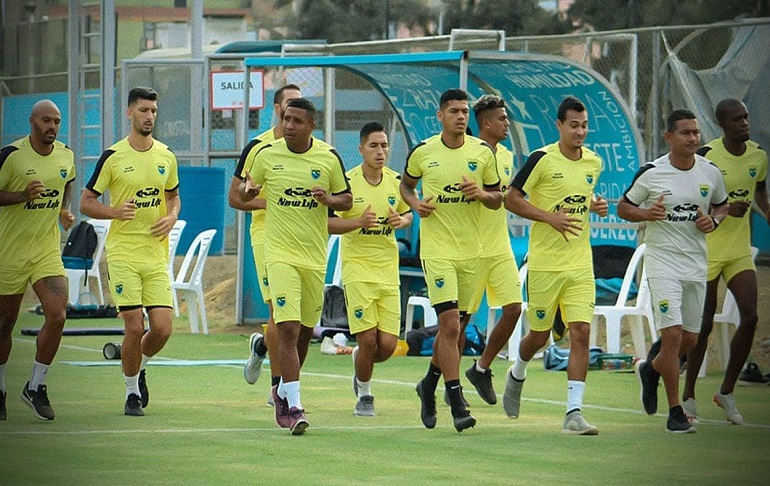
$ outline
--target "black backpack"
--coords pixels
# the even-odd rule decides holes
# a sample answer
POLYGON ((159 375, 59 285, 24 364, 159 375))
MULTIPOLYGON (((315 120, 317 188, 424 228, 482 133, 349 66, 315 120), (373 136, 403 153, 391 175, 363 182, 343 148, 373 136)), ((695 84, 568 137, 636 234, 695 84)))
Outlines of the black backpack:
POLYGON ((347 311, 344 291, 341 287, 334 285, 328 285, 324 291, 324 299, 320 323, 321 327, 332 328, 349 329, 347 311))
POLYGON ((65 268, 74 269, 82 269, 87 270, 91 268, 93 261, 93 257, 98 245, 98 237, 94 228, 89 222, 82 221, 73 228, 71 230, 62 253, 62 258, 65 268))

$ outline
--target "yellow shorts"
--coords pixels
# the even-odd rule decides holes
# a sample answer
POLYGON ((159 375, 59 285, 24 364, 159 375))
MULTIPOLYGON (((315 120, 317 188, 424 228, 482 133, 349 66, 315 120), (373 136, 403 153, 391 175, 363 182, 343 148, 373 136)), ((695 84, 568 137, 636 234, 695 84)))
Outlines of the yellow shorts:
POLYGON ((463 260, 451 260, 431 259, 421 260, 430 301, 434 307, 439 304, 456 301, 460 311, 467 311, 470 307, 474 292, 477 287, 477 278, 476 269, 478 262, 477 258, 463 260))
POLYGON ((298 321, 304 326, 313 328, 320 319, 323 303, 324 279, 325 271, 298 267, 282 262, 266 262, 266 269, 269 277, 275 322, 298 321))
POLYGON ((401 313, 400 308, 401 304, 399 288, 397 285, 387 286, 371 282, 353 282, 344 286, 349 328, 353 335, 373 328, 396 336, 400 334, 401 313))
POLYGON ((487 295, 487 306, 504 306, 509 304, 522 302, 521 284, 518 275, 518 269, 512 253, 508 253, 495 256, 479 258, 476 271, 479 284, 473 297, 469 313, 475 313, 478 309, 485 291, 487 295))
POLYGON ((123 260, 113 261, 107 261, 109 287, 112 297, 118 309, 136 307, 173 307, 170 278, 165 261, 159 262, 136 262, 123 260))
POLYGON ((749 270, 756 272, 756 266, 751 256, 746 254, 745 256, 726 261, 718 261, 708 260, 707 281, 711 281, 722 275, 726 283, 729 282, 738 274, 744 271, 749 270))
POLYGON ((264 303, 267 303, 271 301, 270 292, 269 281, 265 264, 264 255, 264 243, 262 244, 252 245, 254 260, 260 290, 264 303))
POLYGON ((549 331, 552 327, 557 308, 561 309, 562 318, 565 323, 580 322, 590 323, 593 317, 595 302, 595 282, 593 272, 591 268, 555 272, 530 270, 528 274, 528 298, 527 315, 532 331, 549 331))
POLYGON ((656 328, 660 330, 674 326, 681 325, 683 329, 692 333, 700 332, 706 289, 706 284, 702 281, 695 281, 681 280, 671 277, 649 277, 648 279, 656 328))
POLYGON ((26 262, 21 266, 15 266, 10 269, 6 262, 0 262, 0 291, 0 295, 13 295, 24 294, 29 284, 33 284, 42 279, 47 277, 60 276, 66 277, 60 251, 56 249, 38 260, 34 262, 26 262))

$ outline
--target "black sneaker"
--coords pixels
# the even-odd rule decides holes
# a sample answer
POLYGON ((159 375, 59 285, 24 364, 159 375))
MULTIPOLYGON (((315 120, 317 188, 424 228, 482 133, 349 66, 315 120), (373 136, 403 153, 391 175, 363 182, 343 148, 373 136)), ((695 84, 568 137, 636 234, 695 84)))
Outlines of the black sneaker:
POLYGON ((456 416, 453 416, 453 423, 455 428, 459 433, 466 429, 474 427, 476 423, 476 419, 465 409, 456 416))
POLYGON ((478 371, 476 367, 476 359, 474 362, 465 372, 466 377, 475 388, 479 396, 487 403, 494 406, 497 402, 496 394, 493 388, 492 381, 493 374, 489 368, 483 373, 478 371))
MULTIPOLYGON (((463 406, 466 408, 470 408, 470 404, 469 403, 464 396, 463 388, 461 385, 460 390, 460 394, 463 402, 463 406)), ((448 394, 448 392, 445 388, 444 395, 444 401, 446 405, 451 407, 451 401, 448 394)))
POLYGON ((692 433, 696 432, 696 428, 692 424, 687 418, 680 406, 679 408, 669 414, 667 421, 666 428, 667 432, 674 433, 692 433))
POLYGON ((146 380, 146 376, 145 369, 142 369, 139 374, 138 385, 141 397, 141 407, 144 408, 148 406, 149 400, 149 393, 146 380))
POLYGON ((757 384, 755 383, 763 384, 768 382, 768 378, 762 375, 761 371, 756 363, 748 363, 745 369, 740 373, 739 380, 740 381, 746 384, 757 384))
POLYGON ((0 391, 0 420, 7 420, 7 412, 6 403, 7 393, 2 391, 0 391))
POLYGON ((139 395, 132 393, 127 396, 124 410, 124 414, 128 416, 144 416, 141 404, 141 399, 139 395))
POLYGON ((660 376, 650 363, 644 360, 641 360, 636 363, 636 374, 641 386, 640 397, 645 412, 650 415, 654 415, 657 410, 657 390, 659 383, 660 376))
POLYGON ((39 385, 37 391, 28 390, 29 382, 26 383, 21 395, 21 399, 24 404, 31 408, 35 417, 41 420, 49 421, 54 420, 55 414, 53 409, 50 404, 47 394, 47 388, 44 384, 39 385))
POLYGON ((420 417, 423 424, 426 428, 431 429, 435 427, 436 423, 436 411, 435 394, 429 395, 425 394, 423 390, 423 380, 422 380, 416 384, 416 390, 421 402, 421 408, 420 417))

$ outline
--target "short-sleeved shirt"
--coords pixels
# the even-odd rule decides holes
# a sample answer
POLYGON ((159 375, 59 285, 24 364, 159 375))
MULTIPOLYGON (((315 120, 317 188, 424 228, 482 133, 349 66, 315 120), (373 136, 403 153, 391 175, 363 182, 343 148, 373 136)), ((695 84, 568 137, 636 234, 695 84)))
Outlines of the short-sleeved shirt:
POLYGON ((718 168, 699 155, 695 155, 694 165, 688 171, 673 167, 667 154, 641 167, 623 197, 634 206, 649 207, 663 193, 663 203, 666 209, 666 218, 662 221, 646 221, 645 241, 648 249, 645 255, 645 264, 648 277, 675 277, 684 280, 706 280, 706 234, 697 229, 695 222, 699 208, 705 214, 709 213, 710 205, 720 205, 727 202, 727 195, 722 176, 718 168))
POLYGON ((116 219, 112 221, 106 242, 107 261, 131 259, 140 262, 165 262, 168 258, 168 240, 151 235, 151 226, 167 213, 165 192, 177 189, 179 183, 176 157, 169 147, 155 139, 151 148, 145 151, 139 151, 133 148, 126 137, 103 152, 89 181, 85 187, 98 195, 110 190, 110 206, 118 207, 128 200, 133 199, 137 207, 134 219, 123 221, 116 219))
POLYGON ((567 240, 548 223, 535 221, 531 228, 528 258, 529 270, 548 271, 557 271, 593 268, 592 254, 590 244, 589 212, 592 196, 603 167, 602 159, 594 152, 582 146, 580 159, 572 160, 563 155, 557 142, 546 146, 531 153, 523 168, 514 177, 511 185, 529 196, 529 204, 548 212, 556 212, 566 208, 570 217, 579 218, 582 229, 577 236, 567 233, 567 240))
POLYGON ((321 187, 331 194, 336 195, 351 191, 345 176, 342 159, 332 146, 315 138, 311 138, 311 147, 303 153, 296 153, 290 150, 284 139, 263 146, 255 156, 253 180, 267 191, 267 214, 265 224, 265 261, 286 263, 299 267, 317 270, 326 269, 326 247, 328 236, 328 209, 317 201, 310 192, 313 187, 321 187))
MULTIPOLYGON (((481 204, 479 219, 479 226, 484 233, 481 239, 481 257, 491 257, 503 254, 512 254, 511 246, 507 223, 507 210, 502 206, 497 209, 489 209, 481 204)), ((498 173, 501 179, 501 190, 505 193, 510 182, 513 168, 513 154, 505 147, 499 144, 495 153, 498 173)))
POLYGON ((4 268, 23 268, 41 257, 60 250, 61 242, 60 238, 59 219, 66 184, 75 179, 74 153, 60 141, 54 141, 52 153, 45 155, 40 155, 33 149, 28 136, 16 141, 0 150, 0 190, 8 192, 17 192, 25 190, 30 181, 37 180, 41 181, 45 188, 40 197, 33 201, 4 206, 0 210, 0 265, 4 268))
MULTIPOLYGON (((272 143, 276 140, 273 127, 251 140, 242 151, 238 164, 234 173, 235 177, 245 180, 247 172, 252 174, 254 170, 254 160, 259 150, 266 144, 272 143)), ((252 245, 264 244, 264 231, 266 211, 262 210, 256 210, 251 212, 251 220, 250 233, 252 245)), ((256 199, 266 199, 266 191, 262 190, 256 199)))
POLYGON ((416 146, 408 155, 405 173, 412 178, 422 180, 423 199, 433 196, 431 202, 436 208, 430 216, 421 220, 420 227, 420 255, 422 259, 464 260, 478 257, 481 249, 479 233, 479 213, 481 205, 480 201, 471 201, 465 198, 460 187, 464 177, 486 188, 496 187, 501 183, 496 168, 496 161, 491 148, 481 139, 466 135, 462 146, 453 149, 444 145, 440 134, 429 138, 416 146))
POLYGON ((400 194, 400 175, 387 167, 383 168, 381 181, 374 185, 365 179, 361 164, 347 172, 347 176, 353 196, 353 205, 350 210, 336 213, 340 217, 351 219, 360 217, 368 206, 377 217, 378 225, 370 228, 362 228, 342 234, 342 279, 345 284, 356 282, 365 282, 380 283, 384 285, 399 285, 399 255, 394 229, 388 222, 391 209, 400 214, 408 213, 410 209, 400 194))
MULTIPOLYGON (((757 183, 764 183, 767 175, 767 153, 752 141, 747 141, 745 153, 737 157, 726 150, 721 137, 710 142, 698 152, 717 166, 723 175, 728 196, 728 202, 740 201, 753 202, 757 183)), ((716 230, 706 235, 708 254, 708 261, 727 261, 751 255, 750 220, 751 211, 747 211, 742 218, 738 218, 728 215, 721 223, 716 230)))

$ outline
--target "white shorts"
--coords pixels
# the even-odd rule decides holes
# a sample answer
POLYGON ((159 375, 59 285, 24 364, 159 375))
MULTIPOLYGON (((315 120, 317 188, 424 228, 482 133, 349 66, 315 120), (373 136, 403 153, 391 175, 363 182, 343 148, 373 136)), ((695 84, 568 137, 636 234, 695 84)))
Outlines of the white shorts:
POLYGON ((700 332, 706 289, 705 281, 680 280, 672 277, 649 277, 648 281, 652 300, 656 329, 660 330, 670 327, 680 325, 688 332, 696 333, 700 332))

